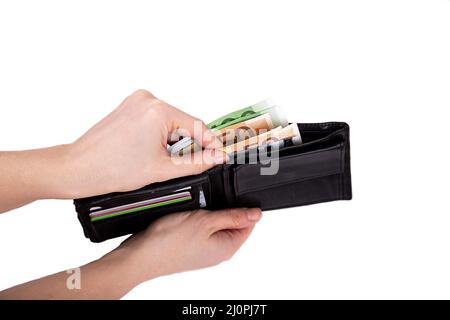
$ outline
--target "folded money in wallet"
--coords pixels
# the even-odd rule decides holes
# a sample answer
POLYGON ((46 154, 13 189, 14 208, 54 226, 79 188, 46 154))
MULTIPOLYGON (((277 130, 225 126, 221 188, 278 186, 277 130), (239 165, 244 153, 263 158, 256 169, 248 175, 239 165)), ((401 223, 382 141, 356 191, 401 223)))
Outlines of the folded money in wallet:
POLYGON ((239 207, 258 207, 264 210, 269 210, 306 205, 337 200, 348 200, 352 198, 351 184, 349 126, 342 122, 328 122, 326 123, 297 123, 301 136, 302 144, 286 143, 277 147, 277 156, 271 158, 267 156, 276 151, 269 149, 265 160, 270 159, 270 163, 256 155, 256 161, 252 161, 252 151, 260 148, 245 149, 230 163, 218 165, 203 173, 151 184, 135 191, 113 193, 73 200, 86 237, 95 243, 116 237, 137 232, 144 229, 153 221, 167 214, 203 208, 210 210, 212 215, 216 209, 239 207))

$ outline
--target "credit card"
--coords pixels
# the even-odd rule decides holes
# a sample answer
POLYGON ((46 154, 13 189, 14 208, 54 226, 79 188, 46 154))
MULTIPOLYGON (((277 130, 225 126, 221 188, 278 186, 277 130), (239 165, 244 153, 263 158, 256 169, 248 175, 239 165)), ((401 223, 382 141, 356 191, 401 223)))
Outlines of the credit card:
POLYGON ((130 213, 136 212, 148 209, 159 207, 181 202, 192 200, 191 192, 185 191, 168 195, 146 200, 110 208, 96 211, 90 213, 91 221, 96 221, 130 213))

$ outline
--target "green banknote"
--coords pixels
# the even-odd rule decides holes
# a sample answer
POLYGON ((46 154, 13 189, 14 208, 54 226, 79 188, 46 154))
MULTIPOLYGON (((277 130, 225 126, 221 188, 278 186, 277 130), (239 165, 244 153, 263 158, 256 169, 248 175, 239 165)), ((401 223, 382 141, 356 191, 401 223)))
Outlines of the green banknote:
POLYGON ((236 123, 251 119, 261 115, 268 112, 267 111, 275 106, 271 100, 265 100, 258 103, 227 114, 207 124, 208 128, 218 130, 236 123))
MULTIPOLYGON (((267 99, 252 105, 227 114, 207 124, 207 127, 213 131, 222 129, 227 127, 244 121, 249 120, 264 114, 269 114, 274 127, 280 126, 284 127, 288 125, 288 122, 281 110, 269 99, 267 99)), ((168 151, 173 154, 178 153, 183 149, 187 148, 193 144, 193 140, 189 137, 186 137, 171 146, 169 146, 168 151)))

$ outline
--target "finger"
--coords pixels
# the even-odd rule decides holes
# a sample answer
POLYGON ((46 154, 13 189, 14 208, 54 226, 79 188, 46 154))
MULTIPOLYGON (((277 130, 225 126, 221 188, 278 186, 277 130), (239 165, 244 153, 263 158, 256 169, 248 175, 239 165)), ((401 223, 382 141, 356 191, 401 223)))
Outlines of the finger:
POLYGON ((254 224, 249 227, 244 228, 240 229, 235 229, 229 230, 231 229, 217 231, 210 236, 214 238, 222 243, 226 241, 231 242, 231 244, 235 251, 239 249, 243 243, 247 240, 253 230, 255 226, 255 224, 254 224))
POLYGON ((220 150, 216 149, 205 149, 205 150, 186 155, 181 157, 176 155, 167 155, 166 161, 168 162, 165 168, 173 168, 170 170, 172 177, 178 177, 182 176, 199 174, 211 168, 216 165, 224 163, 228 161, 228 155, 224 152, 220 150))
POLYGON ((216 211, 209 213, 209 218, 210 234, 214 233, 221 230, 230 230, 243 229, 254 226, 260 219, 262 215, 261 210, 257 208, 239 208, 237 209, 229 209, 216 211))
POLYGON ((192 137, 198 144, 205 148, 218 148, 224 146, 218 139, 212 131, 207 127, 203 121, 188 114, 172 106, 167 105, 168 111, 167 123, 168 129, 168 133, 177 131, 180 135, 192 137))

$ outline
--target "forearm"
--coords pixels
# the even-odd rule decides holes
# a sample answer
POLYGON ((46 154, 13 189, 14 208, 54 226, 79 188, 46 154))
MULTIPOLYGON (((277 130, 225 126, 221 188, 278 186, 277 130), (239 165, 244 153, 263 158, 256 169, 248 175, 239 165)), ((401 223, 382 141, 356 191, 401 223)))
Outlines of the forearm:
POLYGON ((55 146, 55 147, 23 151, 0 152, 0 212, 4 212, 37 200, 42 199, 52 198, 56 199, 69 198, 72 192, 68 186, 70 186, 70 160, 67 154, 68 145, 55 146))
POLYGON ((145 276, 141 267, 130 258, 119 252, 114 251, 98 260, 90 263, 71 273, 65 272, 58 273, 39 279, 22 284, 0 292, 0 299, 119 299, 141 282, 156 277, 156 272, 145 270, 145 276))

